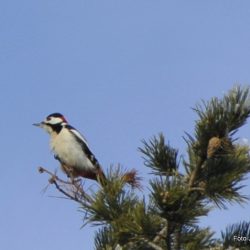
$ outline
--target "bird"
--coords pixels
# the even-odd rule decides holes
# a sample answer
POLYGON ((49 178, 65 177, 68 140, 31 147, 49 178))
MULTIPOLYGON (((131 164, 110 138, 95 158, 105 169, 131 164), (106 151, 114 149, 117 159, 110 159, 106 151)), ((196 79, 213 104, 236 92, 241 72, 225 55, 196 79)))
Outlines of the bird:
POLYGON ((101 183, 106 179, 105 175, 100 164, 95 156, 90 149, 86 140, 82 134, 79 131, 69 124, 65 117, 60 113, 56 113, 49 114, 41 123, 36 123, 32 124, 43 129, 49 134, 50 138, 50 148, 54 153, 54 157, 60 162, 62 170, 69 177, 73 179, 79 177, 95 180, 101 183))

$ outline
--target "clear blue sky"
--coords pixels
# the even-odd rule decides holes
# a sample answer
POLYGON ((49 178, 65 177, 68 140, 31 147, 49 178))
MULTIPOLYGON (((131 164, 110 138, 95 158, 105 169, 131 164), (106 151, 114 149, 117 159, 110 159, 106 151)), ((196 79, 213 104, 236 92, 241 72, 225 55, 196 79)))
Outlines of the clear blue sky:
MULTIPOLYGON (((250 85, 250 1, 212 0, 208 1, 126 0, 85 1, 47 0, 40 1, 26 0, 0 1, 0 69, 1 159, 0 192, 1 196, 0 215, 0 248, 6 250, 31 250, 58 249, 93 250, 93 227, 86 227, 80 230, 82 214, 77 212, 78 206, 72 202, 48 197, 57 194, 51 186, 45 194, 40 193, 47 183, 47 177, 38 174, 37 166, 41 165, 53 170, 59 166, 48 149, 48 136, 30 124, 41 120, 47 115, 55 111, 64 113, 68 120, 86 136, 92 149, 104 168, 113 163, 119 163, 128 168, 136 167, 144 177, 147 171, 137 149, 143 138, 147 139, 161 131, 171 143, 185 154, 185 145, 182 137, 185 131, 192 133, 195 116, 191 109, 200 99, 208 99, 213 96, 221 96, 236 83, 250 85)), ((209 225, 218 232, 228 224, 244 219, 249 220, 250 205, 246 204, 244 208, 237 206, 229 207, 229 211, 217 211, 202 220, 202 225, 209 225)), ((249 139, 249 123, 238 135, 249 139)), ((244 189, 244 194, 249 194, 250 190, 249 186, 244 189)))

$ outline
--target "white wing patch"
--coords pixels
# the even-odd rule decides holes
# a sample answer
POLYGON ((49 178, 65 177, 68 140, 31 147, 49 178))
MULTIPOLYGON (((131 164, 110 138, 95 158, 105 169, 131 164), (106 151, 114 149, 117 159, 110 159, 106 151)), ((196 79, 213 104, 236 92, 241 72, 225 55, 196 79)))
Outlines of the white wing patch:
POLYGON ((74 135, 80 139, 88 146, 87 139, 86 141, 85 137, 76 130, 74 129, 70 129, 70 130, 74 135))

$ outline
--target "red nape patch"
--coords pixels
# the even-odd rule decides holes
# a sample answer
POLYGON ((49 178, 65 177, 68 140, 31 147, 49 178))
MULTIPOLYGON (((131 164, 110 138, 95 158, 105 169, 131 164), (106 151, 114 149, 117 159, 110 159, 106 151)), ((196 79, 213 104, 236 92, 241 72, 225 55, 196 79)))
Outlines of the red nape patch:
POLYGON ((62 122, 68 123, 64 116, 63 116, 60 118, 64 121, 62 122))

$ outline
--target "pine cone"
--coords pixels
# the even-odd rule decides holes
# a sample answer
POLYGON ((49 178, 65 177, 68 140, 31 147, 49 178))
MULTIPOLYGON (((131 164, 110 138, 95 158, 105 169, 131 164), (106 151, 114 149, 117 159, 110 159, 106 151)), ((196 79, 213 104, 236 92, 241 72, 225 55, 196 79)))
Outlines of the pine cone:
POLYGON ((216 153, 217 154, 226 154, 231 153, 234 149, 234 147, 230 139, 225 137, 223 138, 216 137, 212 137, 209 141, 207 149, 207 157, 208 159, 214 157, 216 153))
POLYGON ((207 149, 207 157, 208 159, 213 157, 216 152, 222 147, 222 140, 220 138, 216 137, 212 137, 209 141, 207 149))

